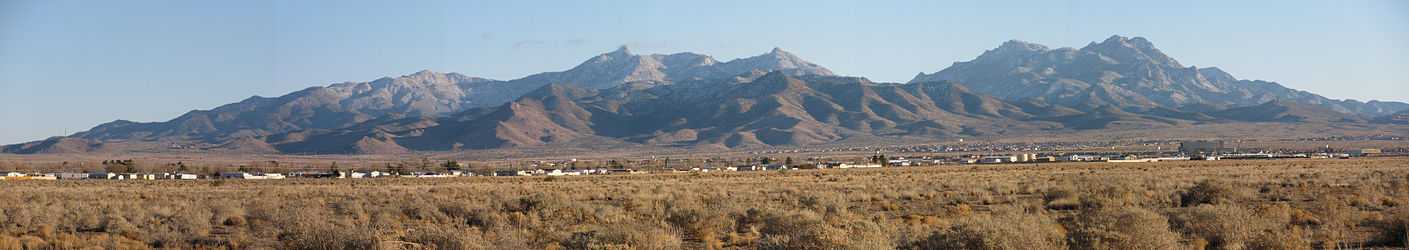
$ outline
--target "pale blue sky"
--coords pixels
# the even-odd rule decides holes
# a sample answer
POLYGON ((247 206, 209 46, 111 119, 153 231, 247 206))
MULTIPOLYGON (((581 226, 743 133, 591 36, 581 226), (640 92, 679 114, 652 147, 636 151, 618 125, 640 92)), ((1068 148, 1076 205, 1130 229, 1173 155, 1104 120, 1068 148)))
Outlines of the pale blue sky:
POLYGON ((538 72, 562 70, 626 43, 639 53, 699 52, 724 60, 764 53, 776 45, 841 74, 869 77, 874 80, 904 82, 919 72, 934 72, 1013 38, 1058 47, 1077 47, 1115 35, 1143 36, 1186 65, 1217 66, 1241 78, 1270 80, 1331 97, 1409 101, 1409 1, 1138 1, 941 1, 768 1, 746 0, 704 1, 292 1, 266 0, 221 1, 120 1, 0 0, 0 131, 0 143, 13 143, 80 131, 111 120, 164 121, 192 109, 207 109, 254 95, 275 96, 307 87, 345 81, 364 81, 427 69, 507 80, 538 72))

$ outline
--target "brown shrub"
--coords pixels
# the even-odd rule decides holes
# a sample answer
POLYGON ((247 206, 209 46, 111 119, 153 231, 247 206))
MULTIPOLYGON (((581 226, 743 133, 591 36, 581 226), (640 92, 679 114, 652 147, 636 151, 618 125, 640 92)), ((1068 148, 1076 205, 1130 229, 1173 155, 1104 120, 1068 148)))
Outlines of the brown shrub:
POLYGON ((1207 179, 1197 183, 1182 194, 1181 199, 1181 206, 1192 207, 1204 204, 1235 204, 1239 201, 1247 199, 1251 194, 1251 190, 1233 184, 1225 181, 1214 179, 1207 179))
POLYGON ((1056 221, 1046 214, 1012 211, 998 213, 991 216, 976 216, 964 219, 952 226, 935 232, 928 237, 908 245, 907 249, 1066 249, 1066 232, 1056 221))
POLYGON ((643 225, 630 224, 612 225, 589 231, 576 232, 559 244, 567 249, 677 249, 681 248, 682 241, 675 234, 661 228, 643 225))
MULTIPOLYGON (((287 231, 278 236, 279 241, 284 243, 283 248, 292 249, 326 250, 331 249, 369 249, 376 248, 380 242, 375 233, 365 230, 354 228, 341 228, 330 224, 314 221, 303 221, 286 226, 287 231)), ((304 218, 289 218, 299 220, 304 218)))
POLYGON ((1371 223, 1371 226, 1376 228, 1380 231, 1373 240, 1377 245, 1400 247, 1409 247, 1409 207, 1400 207, 1392 210, 1383 218, 1371 223))
POLYGON ((435 227, 427 227, 409 231, 402 241, 416 243, 426 248, 441 250, 489 249, 489 247, 479 237, 477 232, 471 231, 467 231, 453 230, 435 227))
POLYGON ((1174 221, 1177 226, 1197 239, 1208 242, 1210 247, 1216 247, 1216 249, 1243 249, 1252 238, 1265 231, 1265 223, 1258 223, 1255 214, 1249 210, 1232 205, 1203 205, 1175 216, 1174 221))
POLYGON ((1179 235, 1171 230, 1168 220, 1163 216, 1149 210, 1137 207, 1123 207, 1119 208, 1093 208, 1084 210, 1070 223, 1072 248, 1083 249, 1178 249, 1182 248, 1179 235))
POLYGON ((893 244, 885 231, 873 222, 853 219, 849 214, 828 214, 825 220, 819 215, 810 211, 805 211, 794 213, 770 213, 764 216, 760 230, 761 236, 759 249, 887 249, 894 248, 893 244))

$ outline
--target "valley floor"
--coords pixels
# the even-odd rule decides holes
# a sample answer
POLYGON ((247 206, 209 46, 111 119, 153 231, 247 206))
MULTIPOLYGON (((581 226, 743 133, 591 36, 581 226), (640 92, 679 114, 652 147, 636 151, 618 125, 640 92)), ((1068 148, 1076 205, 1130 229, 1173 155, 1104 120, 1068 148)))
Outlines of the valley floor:
POLYGON ((720 249, 741 248, 798 249, 1298 249, 1353 247, 1404 247, 1409 226, 1409 158, 1364 158, 1347 160, 1298 160, 1198 161, 1131 164, 1081 163, 812 170, 759 173, 667 173, 620 176, 548 177, 482 177, 431 179, 303 179, 272 182, 220 180, 178 181, 17 181, 0 183, 0 249, 76 248, 95 247, 125 249, 157 248, 350 249, 430 247, 440 249, 720 249))

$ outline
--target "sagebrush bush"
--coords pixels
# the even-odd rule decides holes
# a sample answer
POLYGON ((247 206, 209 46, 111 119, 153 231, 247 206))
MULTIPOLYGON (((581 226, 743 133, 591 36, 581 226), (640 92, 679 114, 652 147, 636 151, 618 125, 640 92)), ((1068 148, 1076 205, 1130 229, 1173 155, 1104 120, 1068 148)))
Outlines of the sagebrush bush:
POLYGON ((1042 213, 1029 213, 1018 211, 1009 211, 987 216, 976 216, 960 220, 950 227, 938 230, 929 236, 916 242, 910 243, 908 249, 1066 249, 1067 233, 1052 217, 1042 213))
POLYGON ((1163 250, 1182 249, 1180 234, 1172 231, 1169 223, 1166 217, 1152 211, 1138 207, 1103 207, 1101 208, 1087 208, 1077 214, 1070 224, 1072 247, 1078 249, 1158 249, 1163 250))
POLYGON ((1192 207, 1205 204, 1235 204, 1249 196, 1250 190, 1233 184, 1227 181, 1215 179, 1207 179, 1199 182, 1183 193, 1181 203, 1183 206, 1192 207))

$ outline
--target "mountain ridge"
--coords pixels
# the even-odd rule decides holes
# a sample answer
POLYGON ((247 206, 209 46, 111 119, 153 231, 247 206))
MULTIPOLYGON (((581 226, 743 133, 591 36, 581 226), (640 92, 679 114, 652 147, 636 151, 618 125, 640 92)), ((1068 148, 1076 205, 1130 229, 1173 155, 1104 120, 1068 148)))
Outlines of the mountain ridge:
POLYGON ((414 152, 599 144, 726 148, 824 144, 866 138, 947 138, 1108 129, 1158 129, 1213 123, 1360 123, 1397 124, 1409 106, 1400 102, 1334 100, 1267 81, 1240 79, 1216 67, 1186 67, 1142 37, 1114 36, 1079 48, 1057 48, 1016 40, 1007 41, 969 61, 958 62, 933 74, 921 73, 907 83, 876 83, 865 78, 835 75, 832 71, 777 47, 762 55, 722 61, 691 52, 638 55, 625 46, 593 57, 568 70, 535 74, 512 80, 497 80, 425 70, 406 75, 311 87, 277 97, 254 97, 208 110, 195 110, 164 122, 113 121, 76 134, 0 147, 4 153, 63 153, 141 151, 208 151, 254 153, 347 154, 398 154, 414 152))

